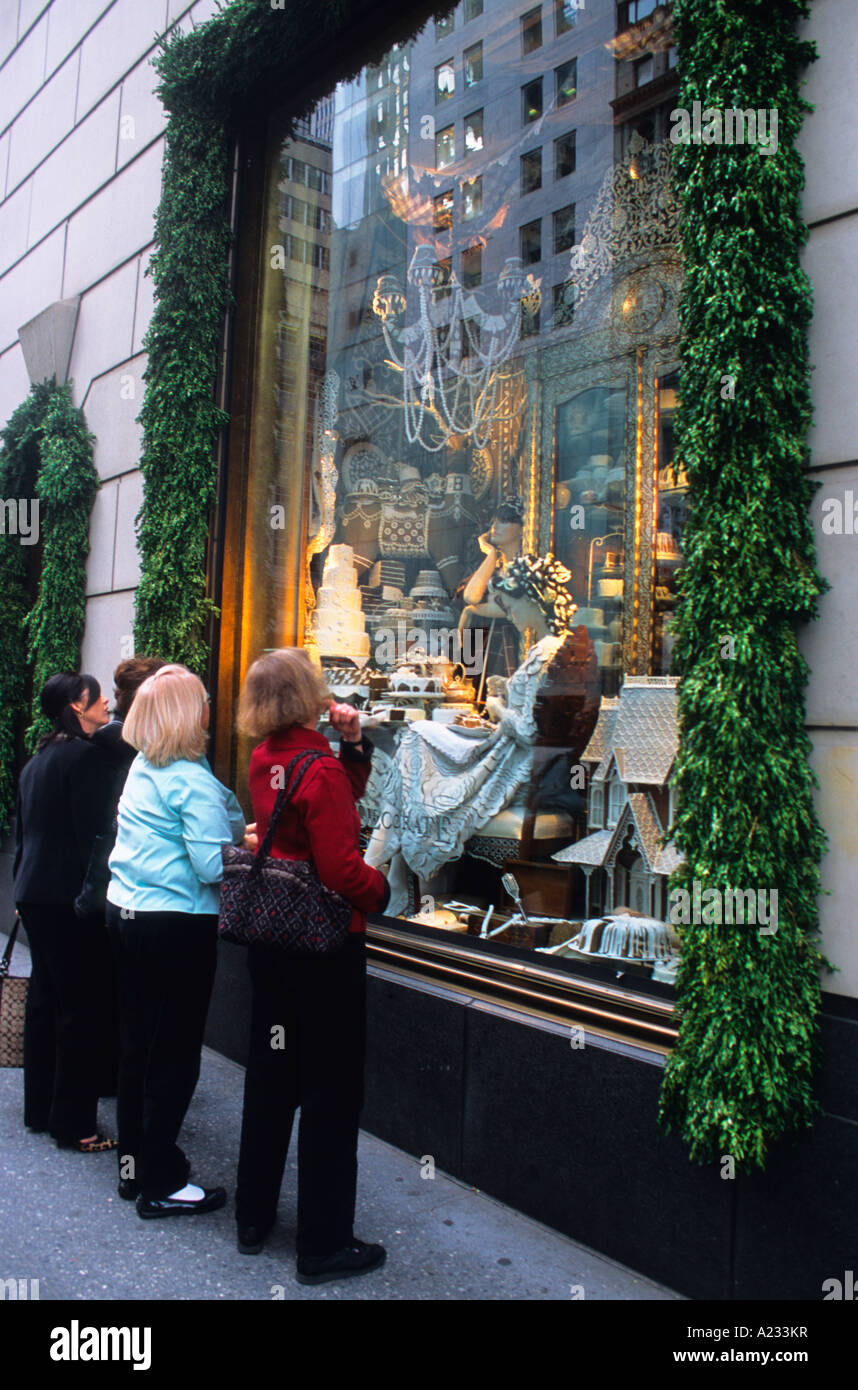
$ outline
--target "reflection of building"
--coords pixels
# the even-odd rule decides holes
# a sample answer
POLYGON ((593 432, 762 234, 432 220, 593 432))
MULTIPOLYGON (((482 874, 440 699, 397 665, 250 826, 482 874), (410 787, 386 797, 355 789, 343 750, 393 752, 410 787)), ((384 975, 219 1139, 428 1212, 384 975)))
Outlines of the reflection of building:
POLYGON ((672 821, 673 796, 668 786, 678 747, 675 678, 626 677, 617 700, 603 700, 596 729, 580 760, 590 772, 587 836, 551 857, 558 862, 579 865, 586 879, 585 916, 626 906, 646 916, 667 919, 667 878, 681 860, 674 847, 663 842, 672 821))
MULTIPOLYGON (((329 98, 318 103, 310 117, 296 123, 295 134, 281 160, 277 202, 279 247, 272 249, 283 275, 283 292, 279 310, 276 337, 277 364, 273 431, 277 456, 282 468, 299 455, 306 469, 311 469, 319 426, 318 414, 326 366, 329 304, 332 185, 331 153, 333 134, 334 102, 329 98)), ((271 584, 285 590, 289 582, 284 573, 277 529, 268 526, 269 554, 267 567, 271 584)), ((269 484, 269 508, 286 506, 279 468, 269 484)))

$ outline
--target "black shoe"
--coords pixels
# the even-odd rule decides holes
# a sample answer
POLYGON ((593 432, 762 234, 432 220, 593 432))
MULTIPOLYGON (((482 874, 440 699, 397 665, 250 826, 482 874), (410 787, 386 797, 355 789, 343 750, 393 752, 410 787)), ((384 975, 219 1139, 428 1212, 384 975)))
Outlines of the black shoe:
POLYGON ((256 1255, 261 1252, 270 1229, 256 1226, 239 1226, 237 1230, 237 1246, 240 1253, 247 1255, 256 1255))
POLYGON ((117 1188, 118 1194, 123 1200, 130 1201, 134 1200, 140 1195, 140 1187, 139 1180, 127 1178, 125 1179, 120 1179, 117 1188))
POLYGON ((225 1205, 227 1197, 225 1189, 221 1187, 205 1190, 203 1198, 195 1201, 174 1199, 169 1197, 154 1199, 144 1198, 142 1194, 137 1197, 137 1213, 143 1219, 150 1219, 178 1215, 200 1214, 218 1209, 225 1205))
POLYGON ((327 1257, 298 1257, 296 1279, 300 1284, 317 1284, 365 1274, 382 1267, 386 1259, 386 1251, 382 1245, 365 1243, 355 1240, 348 1246, 327 1257))

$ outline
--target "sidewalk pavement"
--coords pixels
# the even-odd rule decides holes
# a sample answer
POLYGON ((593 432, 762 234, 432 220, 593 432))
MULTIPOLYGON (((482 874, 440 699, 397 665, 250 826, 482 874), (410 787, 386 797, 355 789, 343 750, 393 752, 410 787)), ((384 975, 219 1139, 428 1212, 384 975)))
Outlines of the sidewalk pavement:
MULTIPOLYGON (((214 1051, 204 1048, 201 1076, 180 1139, 192 1162, 192 1181, 227 1187, 230 1197, 224 1210, 198 1217, 144 1222, 116 1193, 116 1154, 82 1155, 57 1149, 49 1136, 28 1134, 22 1123, 22 1073, 18 1068, 0 1070, 0 1280, 38 1280, 41 1300, 500 1300, 679 1300, 682 1296, 602 1256, 437 1170, 434 1179, 421 1179, 419 1160, 364 1132, 360 1133, 357 1237, 387 1246, 387 1265, 371 1275, 315 1287, 300 1286, 293 1277, 297 1162, 290 1151, 277 1222, 261 1256, 241 1256, 236 1249, 233 1205, 244 1069, 214 1051)), ((115 1102, 101 1102, 99 1129, 115 1135, 115 1102)), ((12 969, 22 974, 25 951, 17 947, 12 969)))

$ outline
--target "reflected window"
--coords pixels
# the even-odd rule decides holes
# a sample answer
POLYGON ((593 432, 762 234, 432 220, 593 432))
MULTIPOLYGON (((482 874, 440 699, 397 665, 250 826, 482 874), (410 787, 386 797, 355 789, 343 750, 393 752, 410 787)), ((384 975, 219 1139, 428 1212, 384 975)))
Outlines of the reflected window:
POLYGON ((521 19, 521 30, 522 52, 525 56, 542 46, 542 16, 541 5, 526 13, 521 19))
POLYGON ((452 257, 439 258, 437 263, 438 269, 437 285, 435 291, 436 299, 445 299, 450 297, 452 289, 452 257))
POLYGON ((540 331, 540 309, 523 304, 520 311, 520 335, 522 339, 538 336, 540 331))
POLYGON ((484 142, 483 135, 483 110, 479 109, 464 118, 464 146, 466 155, 482 151, 484 142))
POLYGON ((542 77, 531 82, 522 88, 522 124, 527 124, 537 120, 543 113, 542 77))
POLYGON ((450 229, 452 225, 453 209, 453 191, 447 191, 433 198, 434 213, 433 228, 436 233, 445 231, 450 229))
POLYGON ((462 284, 467 289, 477 288, 482 282, 482 247, 478 245, 464 249, 462 256, 462 284))
POLYGON ((634 82, 635 87, 640 87, 648 83, 653 79, 654 71, 654 57, 650 54, 636 61, 633 66, 634 82))
POLYGON ((466 23, 483 14, 483 0, 465 0, 464 13, 464 17, 466 23))
POLYGON ((483 64, 482 41, 464 50, 464 80, 466 88, 472 87, 482 80, 483 74, 483 64))
POLYGON ((555 68, 555 93, 557 106, 562 106, 574 100, 577 94, 577 59, 573 59, 555 68))
POLYGON ((524 196, 541 188, 542 184, 542 149, 538 148, 521 156, 520 163, 521 195, 524 196))
POLYGON ((571 282, 566 281, 553 287, 553 328, 562 328, 570 326, 573 321, 574 307, 573 286, 571 282))
POLYGON ((435 20, 435 36, 436 42, 445 37, 453 33, 455 26, 455 16, 452 14, 445 18, 435 20))
POLYGON ((621 31, 653 13, 659 0, 624 0, 618 7, 618 31, 621 31))
POLYGON ((555 254, 570 250, 575 242, 575 206, 572 204, 553 212, 553 249, 555 254))
POLYGON ((435 68, 435 98, 437 104, 455 95, 455 72, 453 60, 449 59, 435 68))
POLYGON ((554 141, 554 174, 555 180, 563 178, 574 172, 576 167, 576 133, 572 130, 554 141))
POLYGON ((483 187, 482 177, 481 176, 462 184, 462 216, 464 220, 472 219, 481 213, 483 205, 482 199, 483 187))
POLYGON ((555 32, 558 37, 567 32, 575 25, 577 18, 577 11, 583 0, 555 0, 555 32))
POLYGON ((451 125, 438 132, 436 136, 436 169, 441 169, 455 162, 455 127, 451 125))
POLYGON ((536 219, 520 227, 519 235, 520 245, 520 256, 525 265, 535 264, 541 260, 541 219, 536 219))

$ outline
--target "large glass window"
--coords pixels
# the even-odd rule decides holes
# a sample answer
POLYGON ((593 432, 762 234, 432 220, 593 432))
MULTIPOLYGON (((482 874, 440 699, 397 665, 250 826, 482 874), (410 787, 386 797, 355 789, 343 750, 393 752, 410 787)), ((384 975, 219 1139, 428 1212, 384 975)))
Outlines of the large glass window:
MULTIPOLYGON (((675 727, 673 632, 687 512, 687 483, 674 450, 681 273, 668 134, 660 113, 676 99, 667 86, 655 111, 622 118, 617 63, 605 59, 606 36, 616 36, 616 0, 588 0, 573 38, 556 40, 575 24, 576 4, 526 8, 494 0, 482 41, 453 53, 445 21, 383 54, 355 78, 336 80, 300 128, 289 124, 292 108, 271 115, 260 205, 240 225, 260 228, 257 246, 242 243, 242 263, 258 307, 237 399, 245 400, 233 436, 248 422, 226 544, 222 666, 237 687, 249 662, 265 648, 303 643, 319 663, 335 696, 355 703, 375 748, 372 776, 358 808, 369 862, 387 865, 393 891, 388 915, 406 932, 417 921, 433 941, 455 934, 647 974, 676 957, 667 929, 631 930, 627 914, 663 903, 675 727), (577 95, 577 57, 588 75, 579 149, 564 105, 577 95)), ((230 744, 238 786, 250 747, 230 744)), ((465 3, 465 23, 483 7, 465 3)))

